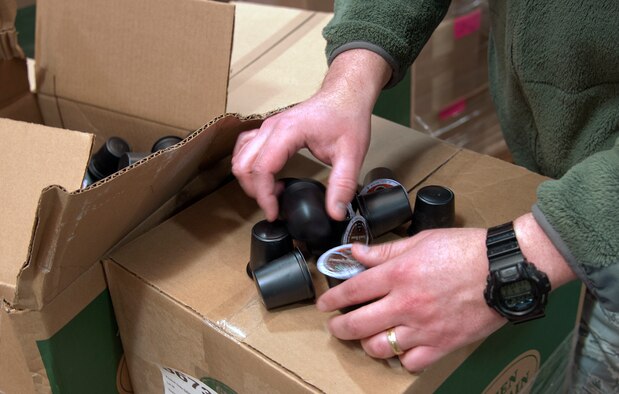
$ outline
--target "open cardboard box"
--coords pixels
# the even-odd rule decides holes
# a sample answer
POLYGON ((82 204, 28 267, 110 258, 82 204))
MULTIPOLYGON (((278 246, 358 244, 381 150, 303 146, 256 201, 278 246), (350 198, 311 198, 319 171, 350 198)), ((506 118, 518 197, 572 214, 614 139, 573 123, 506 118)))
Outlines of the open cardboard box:
MULTIPOLYGON (((562 384, 553 374, 561 372, 572 344, 571 335, 577 321, 582 287, 577 281, 551 294, 546 318, 519 326, 508 325, 485 340, 460 349, 420 375, 408 374, 398 363, 375 360, 366 355, 357 342, 336 340, 326 331, 325 322, 329 315, 318 312, 310 302, 267 311, 245 269, 249 257, 251 227, 265 217, 254 201, 244 194, 237 182, 232 182, 212 193, 186 210, 111 253, 104 263, 132 382, 137 392, 160 393, 200 392, 251 393, 277 392, 286 393, 317 392, 340 393, 371 392, 527 392, 536 375, 540 384, 562 384)), ((528 211, 535 198, 535 190, 543 177, 502 161, 461 149, 374 116, 372 120, 373 140, 359 180, 372 168, 383 165, 392 168, 414 202, 414 192, 424 185, 439 184, 452 188, 456 196, 457 225, 486 227, 502 223, 528 211)), ((329 169, 304 155, 295 155, 279 176, 311 177, 325 183, 329 169)), ((326 281, 309 262, 317 295, 327 289, 326 281)), ((400 229, 385 238, 390 239, 402 235, 400 229)))
MULTIPOLYGON (((255 63, 280 65, 288 55, 286 47, 297 41, 315 45, 317 23, 312 21, 325 15, 297 10, 270 11, 270 7, 236 6, 239 18, 235 26, 235 4, 189 0, 82 2, 75 0, 37 1, 36 58, 36 91, 30 91, 26 62, 18 45, 13 25, 16 7, 13 0, 0 2, 0 133, 2 137, 0 171, 4 193, 0 201, 2 217, 0 271, 0 392, 123 392, 129 390, 121 361, 122 349, 100 260, 112 247, 145 231, 194 198, 216 188, 229 174, 228 157, 239 131, 257 126, 257 120, 240 123, 235 117, 223 116, 208 128, 199 126, 227 111, 229 80, 242 79, 247 83, 237 83, 236 110, 253 114, 255 105, 261 111, 287 105, 306 97, 322 78, 322 71, 315 71, 315 83, 305 75, 302 88, 292 90, 297 96, 286 97, 282 92, 291 88, 292 78, 285 78, 271 89, 271 101, 253 99, 251 95, 262 87, 244 76, 246 72, 266 76, 255 63), (136 151, 148 151, 156 139, 166 134, 184 137, 184 142, 154 155, 86 189, 79 189, 89 157, 111 134, 125 138, 136 151), (267 34, 255 35, 261 16, 273 19, 267 34), (231 54, 233 37, 238 50, 231 54)), ((321 51, 315 57, 316 70, 327 68, 321 51)))

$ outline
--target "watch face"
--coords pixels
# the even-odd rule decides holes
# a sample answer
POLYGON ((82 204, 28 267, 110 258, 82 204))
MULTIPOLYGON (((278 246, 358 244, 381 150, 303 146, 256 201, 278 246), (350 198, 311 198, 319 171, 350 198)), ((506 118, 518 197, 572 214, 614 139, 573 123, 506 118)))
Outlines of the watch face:
POLYGON ((535 290, 532 285, 528 280, 524 279, 504 284, 500 287, 500 298, 503 305, 509 312, 522 312, 530 310, 536 305, 535 290))

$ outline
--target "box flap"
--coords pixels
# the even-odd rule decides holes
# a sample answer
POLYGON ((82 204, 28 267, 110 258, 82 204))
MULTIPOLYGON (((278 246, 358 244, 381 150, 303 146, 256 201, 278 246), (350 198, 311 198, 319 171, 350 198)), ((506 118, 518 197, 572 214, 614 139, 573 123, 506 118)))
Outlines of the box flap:
POLYGON ((14 287, 17 275, 22 265, 26 262, 41 190, 52 184, 72 190, 80 187, 92 145, 93 135, 5 119, 0 119, 0 136, 2 140, 0 147, 0 175, 3 192, 0 196, 0 215, 3 219, 3 224, 0 228, 0 249, 2 253, 0 260, 0 285, 4 290, 0 294, 8 299, 13 297, 5 292, 14 287))
POLYGON ((292 32, 312 17, 315 13, 298 9, 267 6, 252 3, 234 2, 236 9, 233 42, 230 71, 230 78, 234 76, 282 41, 292 32))
MULTIPOLYGON (((230 84, 228 90, 228 112, 259 113, 293 104, 309 98, 320 86, 328 67, 324 53, 325 41, 322 35, 322 29, 331 18, 331 14, 315 12, 307 19, 302 18, 303 14, 293 19, 291 23, 299 22, 298 26, 261 54, 243 68, 235 68, 235 73, 230 76, 230 84)), ((253 41, 253 39, 245 36, 253 30, 260 30, 265 21, 247 20, 247 24, 253 23, 254 29, 239 27, 235 42, 253 41)), ((244 59, 237 59, 238 64, 244 59)), ((280 21, 274 17, 275 22, 280 21)))
POLYGON ((152 155, 144 162, 125 169, 86 189, 69 192, 57 186, 50 187, 43 192, 36 215, 37 219, 27 265, 20 271, 13 307, 20 309, 27 308, 37 310, 55 297, 58 293, 100 259, 104 254, 142 221, 176 193, 202 168, 207 168, 230 154, 240 131, 260 127, 261 117, 241 118, 231 115, 224 115, 215 119, 169 150, 160 151, 152 155))
POLYGON ((228 78, 234 19, 234 5, 211 1, 191 0, 180 2, 172 0, 130 0, 91 1, 71 0, 59 1, 41 0, 37 3, 36 53, 36 77, 39 94, 63 98, 179 128, 195 130, 206 121, 225 112, 228 78))

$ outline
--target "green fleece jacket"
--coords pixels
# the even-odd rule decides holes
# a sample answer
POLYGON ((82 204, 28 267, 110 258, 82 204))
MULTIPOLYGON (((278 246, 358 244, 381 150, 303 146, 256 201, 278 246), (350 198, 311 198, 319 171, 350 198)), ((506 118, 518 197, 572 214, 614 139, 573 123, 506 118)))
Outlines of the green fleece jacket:
MULTIPOLYGON (((492 95, 506 140, 516 163, 554 179, 541 184, 537 192, 537 203, 532 209, 536 219, 579 276, 603 305, 610 311, 619 312, 619 0, 490 0, 491 34, 489 44, 489 76, 492 95)), ((446 13, 450 0, 396 0, 388 1, 336 0, 334 17, 324 30, 329 61, 345 50, 356 48, 370 49, 384 57, 394 69, 391 86, 401 79, 446 13)))

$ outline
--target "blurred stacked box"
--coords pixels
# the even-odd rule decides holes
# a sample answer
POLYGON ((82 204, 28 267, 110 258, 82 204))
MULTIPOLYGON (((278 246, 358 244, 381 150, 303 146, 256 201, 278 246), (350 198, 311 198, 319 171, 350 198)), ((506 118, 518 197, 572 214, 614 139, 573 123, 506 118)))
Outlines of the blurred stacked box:
POLYGON ((484 0, 454 0, 446 16, 434 33, 414 63, 411 96, 411 127, 451 143, 478 152, 509 160, 509 155, 489 92, 488 81, 488 7, 484 0))

